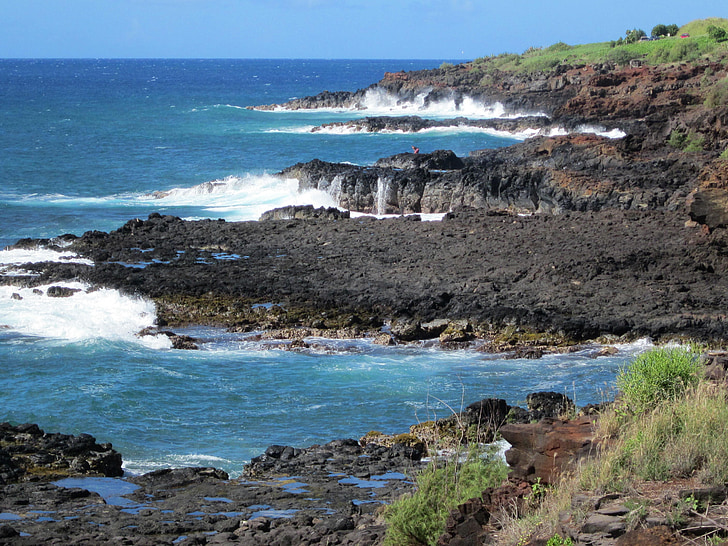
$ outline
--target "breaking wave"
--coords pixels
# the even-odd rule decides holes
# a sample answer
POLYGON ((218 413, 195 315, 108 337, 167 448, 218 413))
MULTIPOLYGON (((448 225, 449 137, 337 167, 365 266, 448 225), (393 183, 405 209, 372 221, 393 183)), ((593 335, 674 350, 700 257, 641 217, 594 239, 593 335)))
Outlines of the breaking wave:
POLYGON ((141 338, 136 335, 139 331, 154 325, 156 314, 155 304, 148 300, 123 295, 119 291, 110 289, 92 289, 84 283, 72 282, 62 285, 67 294, 63 297, 51 297, 49 285, 30 288, 11 286, 0 286, 0 323, 6 329, 28 336, 57 339, 67 342, 77 342, 99 340, 140 343, 153 348, 169 348, 171 344, 166 336, 146 336, 141 338))
POLYGON ((195 186, 154 192, 143 197, 147 201, 159 202, 165 206, 191 206, 204 208, 208 212, 226 213, 226 218, 230 220, 257 220, 263 212, 279 207, 291 205, 309 205, 331 207, 337 205, 328 193, 317 190, 299 191, 297 179, 285 179, 269 175, 249 175, 244 177, 231 176, 223 179, 206 182, 195 186))

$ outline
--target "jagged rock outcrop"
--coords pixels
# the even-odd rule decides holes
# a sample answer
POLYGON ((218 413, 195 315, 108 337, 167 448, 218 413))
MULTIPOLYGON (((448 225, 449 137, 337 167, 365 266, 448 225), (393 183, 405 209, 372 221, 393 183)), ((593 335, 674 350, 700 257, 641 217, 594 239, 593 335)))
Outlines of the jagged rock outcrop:
POLYGON ((465 158, 456 158, 452 152, 438 151, 428 154, 401 154, 380 160, 372 167, 329 163, 317 160, 287 168, 279 174, 288 178, 298 178, 300 190, 315 188, 329 192, 343 208, 369 213, 443 213, 468 207, 490 210, 506 209, 526 213, 550 213, 611 209, 635 210, 680 208, 709 159, 698 157, 687 158, 677 153, 651 158, 640 158, 632 152, 633 139, 614 140, 593 135, 582 134, 552 138, 536 138, 510 147, 476 152, 465 158))
POLYGON ((115 451, 109 443, 97 444, 93 436, 84 433, 76 436, 57 433, 46 433, 33 423, 14 426, 8 423, 0 423, 0 485, 22 481, 34 481, 80 475, 99 476, 119 476, 123 475, 121 454, 115 451))
POLYGON ((306 219, 318 219, 333 220, 350 217, 350 212, 340 210, 334 207, 322 207, 316 208, 312 205, 292 205, 273 209, 262 214, 259 220, 262 221, 279 220, 306 219))

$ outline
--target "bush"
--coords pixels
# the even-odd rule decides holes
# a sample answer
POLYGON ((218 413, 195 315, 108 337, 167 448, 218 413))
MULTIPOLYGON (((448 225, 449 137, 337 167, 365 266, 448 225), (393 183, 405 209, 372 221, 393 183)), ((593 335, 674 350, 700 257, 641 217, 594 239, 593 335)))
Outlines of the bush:
POLYGON ((550 52, 554 52, 567 51, 573 49, 572 46, 569 45, 561 41, 560 41, 548 47, 545 51, 550 52))
POLYGON ((717 42, 722 42, 728 39, 728 34, 724 28, 713 25, 709 25, 707 29, 708 36, 717 42))
POLYGON ((411 495, 404 496, 387 507, 383 515, 388 524, 384 545, 398 546, 413 545, 435 545, 445 528, 446 519, 453 508, 471 498, 480 497, 485 488, 499 485, 506 477, 508 469, 504 462, 491 456, 483 457, 481 453, 472 452, 463 463, 456 458, 444 462, 435 460, 416 477, 417 490, 411 495))
POLYGON ((641 354, 628 366, 620 369, 616 380, 617 386, 623 396, 622 401, 627 410, 635 414, 641 413, 652 409, 664 400, 673 400, 684 393, 686 389, 697 384, 700 379, 702 366, 699 359, 699 355, 690 348, 679 347, 655 349, 641 354))
POLYGON ((629 64, 632 60, 641 57, 637 52, 630 51, 623 49, 619 49, 615 48, 614 50, 609 52, 606 56, 606 60, 615 64, 624 66, 629 64))
POLYGON ((728 79, 723 79, 712 86, 706 95, 704 103, 705 107, 714 108, 728 105, 728 79))
POLYGON ((686 152, 699 152, 705 150, 705 139, 703 135, 693 132, 686 134, 678 130, 673 130, 667 142, 670 146, 686 152))
POLYGON ((728 402, 725 389, 703 381, 697 387, 686 392, 682 396, 656 406, 653 410, 634 417, 620 428, 620 435, 613 448, 599 459, 587 464, 583 470, 580 481, 582 487, 604 491, 623 490, 637 479, 662 481, 696 476, 700 483, 708 486, 723 485, 728 479, 728 433, 724 427, 728 419, 728 402))
POLYGON ((700 56, 701 51, 698 43, 693 40, 681 40, 674 43, 673 47, 669 51, 667 59, 670 62, 694 61, 700 56))

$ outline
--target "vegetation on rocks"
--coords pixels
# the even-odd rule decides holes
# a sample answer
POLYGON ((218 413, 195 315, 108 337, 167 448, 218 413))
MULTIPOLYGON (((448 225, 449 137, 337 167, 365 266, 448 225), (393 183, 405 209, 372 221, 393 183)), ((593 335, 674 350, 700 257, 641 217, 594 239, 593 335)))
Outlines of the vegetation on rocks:
POLYGON ((404 497, 387 507, 384 514, 386 520, 389 525, 384 545, 395 546, 422 545, 435 545, 445 527, 445 522, 451 509, 468 499, 478 496, 488 487, 496 486, 506 478, 507 466, 499 459, 474 449, 462 459, 456 456, 445 460, 434 459, 426 469, 416 477, 417 489, 415 493, 404 497))
MULTIPOLYGON (((597 420, 596 434, 602 452, 550 486, 535 482, 524 503, 498 514, 491 513, 488 528, 499 544, 571 544, 594 510, 583 499, 620 498, 624 526, 636 530, 650 517, 663 522, 663 528, 678 532, 689 524, 690 518, 699 518, 698 507, 707 516, 714 489, 724 490, 728 479, 728 433, 725 428, 728 417, 728 391, 725 384, 706 380, 704 365, 697 346, 660 347, 642 354, 619 372, 617 400, 597 420)), ((461 462, 455 460, 445 464, 437 460, 417 477, 417 492, 388 506, 384 514, 389 525, 386 544, 435 544, 453 507, 470 498, 485 499, 485 487, 497 485, 504 477, 502 468, 491 461, 472 456, 461 462)), ((707 531, 700 544, 718 540, 728 532, 728 525, 713 524, 707 531)), ((724 513, 708 516, 722 520, 724 513)))
POLYGON ((659 40, 639 41, 646 33, 640 29, 629 30, 624 37, 614 41, 576 45, 570 45, 560 42, 544 48, 530 48, 522 54, 505 53, 500 55, 475 59, 472 64, 472 69, 486 73, 493 70, 520 72, 537 72, 550 71, 561 65, 575 65, 611 62, 621 65, 627 64, 631 61, 637 59, 650 64, 690 61, 706 56, 716 57, 728 51, 725 38, 728 28, 728 19, 710 18, 689 23, 678 29, 676 25, 657 25, 652 31, 653 36, 663 37, 659 40), (680 37, 689 34, 688 38, 680 37))

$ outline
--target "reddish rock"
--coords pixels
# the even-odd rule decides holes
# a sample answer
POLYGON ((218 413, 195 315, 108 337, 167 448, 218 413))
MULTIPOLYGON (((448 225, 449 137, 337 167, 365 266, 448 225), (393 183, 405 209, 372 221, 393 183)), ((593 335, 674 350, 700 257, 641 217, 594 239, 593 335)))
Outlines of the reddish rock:
POLYGON ((644 529, 638 529, 628 532, 619 538, 616 542, 616 546, 656 546, 674 544, 683 544, 694 543, 694 541, 689 541, 680 538, 666 526, 659 526, 654 528, 644 529))
POLYGON ((596 454, 598 447, 594 442, 594 418, 587 416, 572 420, 545 419, 536 424, 510 424, 500 428, 500 434, 513 446, 506 453, 506 461, 511 467, 511 477, 534 482, 540 479, 542 483, 553 483, 560 473, 570 468, 576 461, 596 454))

